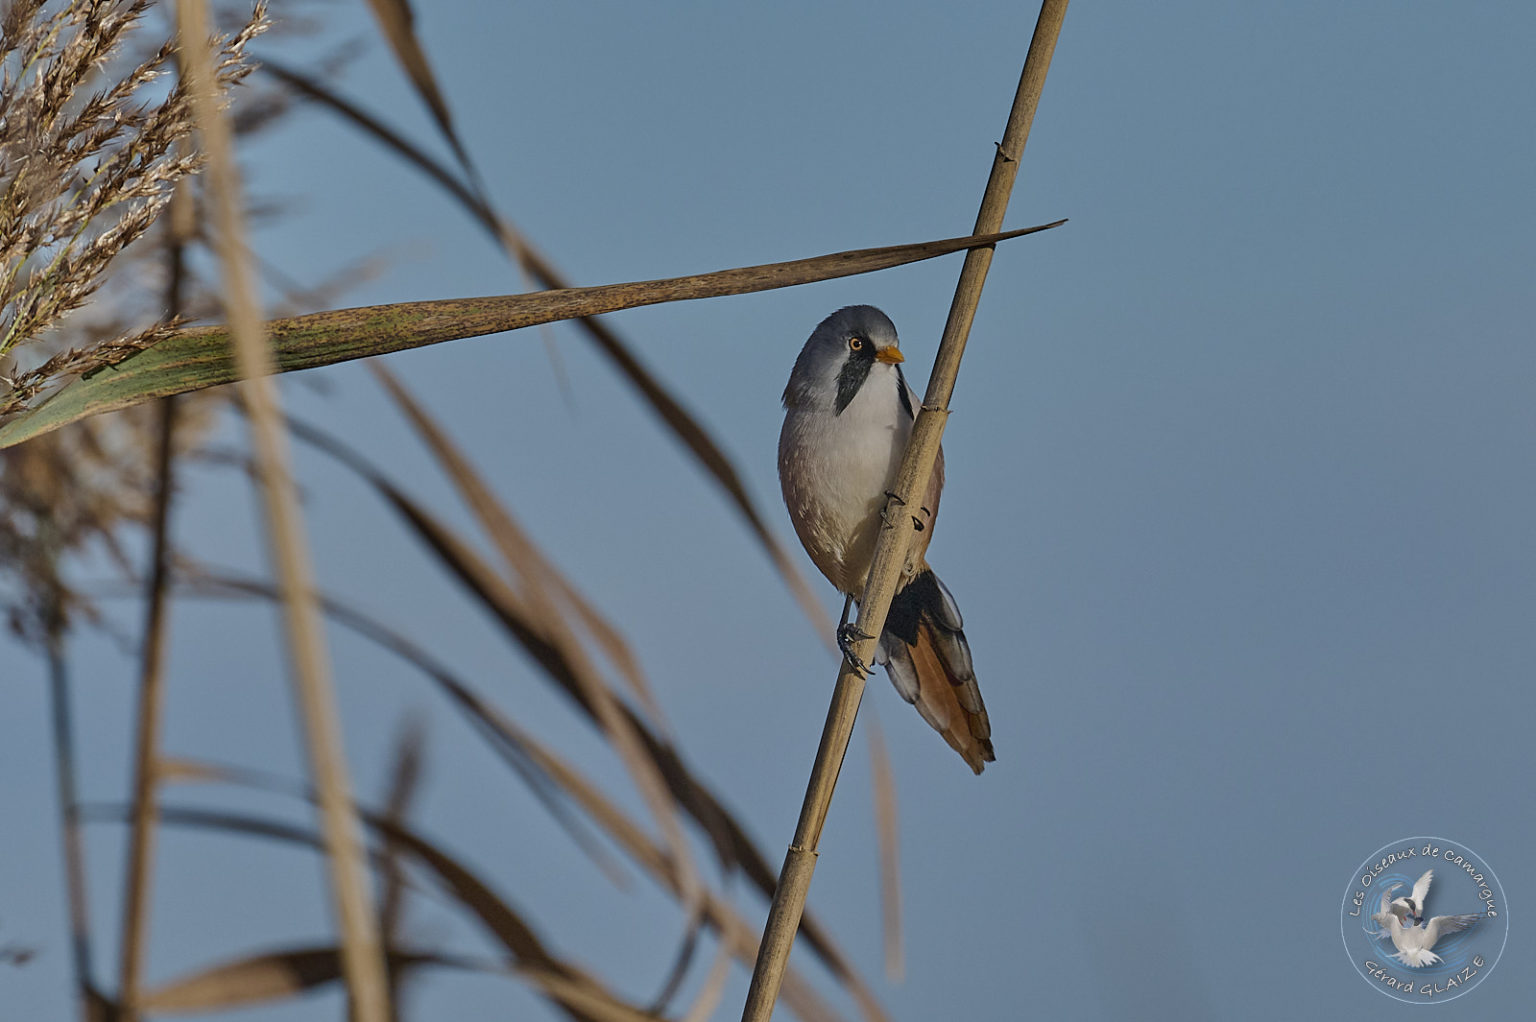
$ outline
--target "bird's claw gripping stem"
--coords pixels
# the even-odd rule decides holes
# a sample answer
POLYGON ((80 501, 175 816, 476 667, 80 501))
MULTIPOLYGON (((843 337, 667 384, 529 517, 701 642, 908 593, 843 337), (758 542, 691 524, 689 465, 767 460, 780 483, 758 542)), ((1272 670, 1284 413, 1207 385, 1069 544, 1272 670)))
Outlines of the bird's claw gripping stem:
POLYGON ((870 669, 855 652, 853 648, 854 643, 872 638, 869 634, 860 629, 855 623, 847 622, 840 626, 837 632, 837 644, 845 659, 861 678, 868 678, 871 673, 870 669))

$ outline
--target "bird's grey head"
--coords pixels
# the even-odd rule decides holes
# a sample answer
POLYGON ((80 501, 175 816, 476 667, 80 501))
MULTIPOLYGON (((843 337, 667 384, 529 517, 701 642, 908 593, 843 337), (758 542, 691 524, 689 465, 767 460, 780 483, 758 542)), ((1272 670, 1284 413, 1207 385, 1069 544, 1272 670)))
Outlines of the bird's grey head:
MULTIPOLYGON (((903 360, 895 327, 889 318, 878 308, 866 304, 841 308, 819 323, 800 352, 783 395, 785 407, 806 406, 830 402, 834 412, 840 414, 854 398, 876 367, 900 375, 899 365, 903 360)), ((900 394, 905 398, 905 382, 900 382, 900 394)))

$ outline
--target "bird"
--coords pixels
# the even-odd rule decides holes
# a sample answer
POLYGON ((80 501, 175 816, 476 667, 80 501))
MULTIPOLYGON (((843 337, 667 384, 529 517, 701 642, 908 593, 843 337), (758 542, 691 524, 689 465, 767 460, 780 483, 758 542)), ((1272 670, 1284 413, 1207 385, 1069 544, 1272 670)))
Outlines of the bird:
POLYGON ((1426 870, 1415 883, 1410 897, 1394 899, 1393 908, 1400 907, 1406 911, 1407 916, 1411 917, 1415 925, 1423 923, 1423 910, 1424 902, 1433 878, 1433 870, 1426 870))
MULTIPOLYGON (((884 312, 868 304, 837 309, 816 327, 798 355, 783 394, 785 417, 779 440, 778 466, 783 496, 797 536, 816 567, 845 598, 837 639, 845 655, 862 675, 868 670, 851 651, 852 640, 868 637, 848 622, 851 605, 861 600, 886 508, 921 401, 905 381, 896 327, 884 312)), ((894 597, 873 659, 885 669, 895 688, 978 775, 995 758, 989 722, 957 603, 925 561, 944 481, 942 449, 927 490, 917 507, 906 507, 915 529, 898 593, 894 597)))
MULTIPOLYGON (((1433 917, 1422 925, 1405 925, 1405 920, 1414 918, 1408 899, 1392 897, 1404 885, 1395 883, 1382 894, 1378 912, 1371 917, 1381 928, 1373 935, 1378 939, 1390 938, 1397 950, 1391 957, 1410 967, 1418 968, 1438 963, 1442 958, 1431 950, 1441 938, 1467 929, 1483 917, 1478 914, 1467 914, 1433 917)), ((1422 888, 1427 892, 1430 873, 1426 873, 1415 886, 1412 900, 1422 909, 1422 888)))

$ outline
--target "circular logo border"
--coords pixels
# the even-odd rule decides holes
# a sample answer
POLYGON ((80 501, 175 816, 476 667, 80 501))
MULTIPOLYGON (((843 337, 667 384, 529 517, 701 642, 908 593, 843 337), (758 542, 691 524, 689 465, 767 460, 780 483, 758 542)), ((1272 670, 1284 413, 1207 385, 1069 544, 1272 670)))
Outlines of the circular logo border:
MULTIPOLYGON (((1419 835, 1390 842, 1376 850, 1357 867, 1345 889, 1341 910, 1340 933, 1345 950, 1355 971, 1374 989, 1399 1002, 1413 1004, 1433 1004, 1453 1000, 1469 992, 1487 978, 1502 957, 1509 938, 1508 904, 1503 886, 1485 858, 1463 843, 1435 836, 1419 835), (1433 993, 1428 997, 1410 996, 1385 984, 1365 968, 1358 954, 1359 948, 1351 944, 1345 921, 1352 917, 1349 909, 1357 904, 1353 895, 1371 885, 1360 883, 1361 878, 1389 854, 1407 848, 1418 850, 1425 844, 1442 847, 1462 853, 1476 860, 1497 898, 1498 911, 1504 919, 1503 936, 1498 949, 1480 969, 1475 981, 1468 982, 1455 992, 1433 993)), ((1370 899, 1369 893, 1365 900, 1367 912, 1370 899)))

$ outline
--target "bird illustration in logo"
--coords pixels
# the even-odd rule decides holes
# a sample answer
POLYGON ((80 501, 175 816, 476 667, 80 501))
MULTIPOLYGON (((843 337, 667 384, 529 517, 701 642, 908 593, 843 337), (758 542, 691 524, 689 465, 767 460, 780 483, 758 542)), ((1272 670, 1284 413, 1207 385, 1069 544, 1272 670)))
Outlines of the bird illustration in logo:
POLYGON ((1432 870, 1424 873, 1415 884, 1411 896, 1394 898, 1395 893, 1404 886, 1395 883, 1382 894, 1378 912, 1371 917, 1381 927, 1374 936, 1378 939, 1390 938, 1397 950, 1392 956, 1403 964, 1415 968, 1436 964, 1442 959, 1431 950, 1441 938, 1467 929, 1483 917, 1479 914, 1465 914, 1433 917, 1423 922, 1423 905, 1434 875, 1432 870))
POLYGON ((1395 914, 1402 915, 1396 911, 1402 908, 1415 926, 1423 923, 1423 910, 1424 902, 1433 878, 1433 870, 1428 870, 1418 878, 1414 885, 1411 896, 1405 898, 1400 897, 1393 900, 1392 905, 1395 914))

